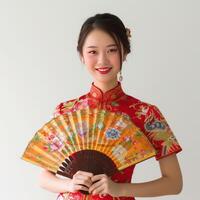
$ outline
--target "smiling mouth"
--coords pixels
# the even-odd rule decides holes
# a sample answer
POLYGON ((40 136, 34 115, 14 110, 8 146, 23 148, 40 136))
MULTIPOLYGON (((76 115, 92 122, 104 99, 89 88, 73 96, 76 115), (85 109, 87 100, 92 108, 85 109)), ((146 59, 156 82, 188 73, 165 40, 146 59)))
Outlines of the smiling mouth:
POLYGON ((103 67, 101 68, 97 68, 96 70, 102 74, 106 74, 113 68, 109 67, 103 67))

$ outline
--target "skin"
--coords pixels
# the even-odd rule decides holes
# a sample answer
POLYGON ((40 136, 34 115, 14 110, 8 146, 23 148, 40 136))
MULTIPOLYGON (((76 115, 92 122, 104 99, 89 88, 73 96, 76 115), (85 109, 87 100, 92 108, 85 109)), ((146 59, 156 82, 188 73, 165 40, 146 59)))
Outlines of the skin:
MULTIPOLYGON (((88 191, 92 194, 99 194, 103 195, 108 194, 115 197, 123 196, 130 197, 153 197, 167 195, 172 195, 180 193, 182 189, 183 183, 181 171, 178 160, 176 154, 173 154, 166 157, 162 158, 158 161, 160 168, 161 176, 154 180, 146 182, 140 183, 117 183, 111 180, 108 176, 104 174, 94 175, 91 173, 82 171, 78 171, 73 177, 72 179, 66 178, 61 178, 56 176, 49 171, 45 170, 41 173, 39 178, 41 187, 50 191, 58 193, 63 192, 74 192, 79 190, 83 190, 88 191)), ((88 71, 93 78, 94 84, 98 87, 104 92, 108 91, 117 85, 117 75, 120 70, 120 58, 119 51, 116 46, 114 40, 106 33, 100 30, 96 29, 88 34, 83 47, 83 53, 79 55, 82 61, 85 65, 88 71), (103 75, 96 71, 96 67, 100 67, 103 66, 107 66, 112 67, 111 71, 107 74, 103 75)), ((127 56, 123 53, 123 57, 122 60, 124 61, 127 56)), ((122 51, 123 52, 123 49, 121 45, 122 51)))

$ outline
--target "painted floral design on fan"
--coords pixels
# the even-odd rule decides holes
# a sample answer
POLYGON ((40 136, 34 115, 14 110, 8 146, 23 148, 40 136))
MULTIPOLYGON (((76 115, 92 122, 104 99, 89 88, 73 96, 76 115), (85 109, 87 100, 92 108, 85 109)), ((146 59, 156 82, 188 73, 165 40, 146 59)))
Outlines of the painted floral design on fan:
POLYGON ((120 131, 114 128, 110 128, 106 131, 105 135, 106 133, 106 138, 109 139, 118 139, 120 136, 120 131))
POLYGON ((74 111, 77 110, 79 110, 87 108, 89 106, 89 102, 88 99, 77 99, 77 101, 75 105, 74 111))
POLYGON ((129 125, 122 120, 120 120, 116 122, 115 127, 117 129, 122 131, 124 129, 129 125))
POLYGON ((124 138, 123 136, 123 142, 120 144, 122 145, 128 149, 129 148, 134 145, 135 142, 133 138, 129 136, 125 136, 124 138))
POLYGON ((112 153, 115 158, 117 158, 118 161, 122 162, 126 161, 125 160, 124 154, 125 155, 127 151, 126 148, 125 149, 122 145, 118 145, 112 148, 112 153))
POLYGON ((86 135, 88 130, 87 123, 86 121, 82 121, 81 123, 79 122, 75 124, 76 128, 76 130, 79 136, 81 136, 81 137, 86 135))
POLYGON ((97 129, 101 129, 100 130, 104 128, 105 126, 103 122, 101 121, 99 122, 98 122, 96 126, 99 128, 97 129))
POLYGON ((53 151, 61 151, 64 146, 64 142, 66 138, 65 138, 64 134, 60 135, 62 134, 57 134, 57 132, 52 130, 46 137, 45 135, 45 139, 47 143, 44 147, 44 149, 50 151, 50 152, 53 151))

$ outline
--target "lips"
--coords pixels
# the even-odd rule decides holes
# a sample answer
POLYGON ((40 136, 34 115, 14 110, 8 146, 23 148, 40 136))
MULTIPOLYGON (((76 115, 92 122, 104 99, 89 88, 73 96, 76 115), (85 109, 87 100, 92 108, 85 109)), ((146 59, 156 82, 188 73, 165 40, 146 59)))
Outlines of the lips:
POLYGON ((96 70, 102 74, 105 74, 109 72, 112 68, 110 67, 99 67, 101 68, 96 68, 96 70))
POLYGON ((96 69, 96 70, 103 71, 105 71, 111 69, 111 67, 99 67, 97 68, 96 69))

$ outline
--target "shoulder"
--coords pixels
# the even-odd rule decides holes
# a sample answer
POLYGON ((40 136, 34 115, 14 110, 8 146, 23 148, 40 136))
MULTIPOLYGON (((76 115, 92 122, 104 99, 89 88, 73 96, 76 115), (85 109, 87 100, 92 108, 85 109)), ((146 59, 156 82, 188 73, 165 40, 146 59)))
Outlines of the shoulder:
POLYGON ((65 113, 70 112, 74 110, 76 104, 80 101, 86 97, 86 95, 82 95, 82 96, 72 99, 61 102, 56 105, 58 106, 55 106, 53 113, 53 117, 56 117, 65 113))
POLYGON ((144 100, 128 95, 126 95, 127 101, 127 105, 128 105, 130 109, 132 109, 136 111, 141 110, 146 111, 147 113, 151 110, 153 110, 157 108, 158 107, 153 104, 144 100))
POLYGON ((151 102, 148 102, 144 100, 128 95, 126 95, 127 97, 126 105, 127 111, 131 116, 134 120, 135 121, 136 121, 143 124, 148 121, 154 119, 160 120, 164 119, 164 117, 162 113, 158 107, 158 106, 151 102))

